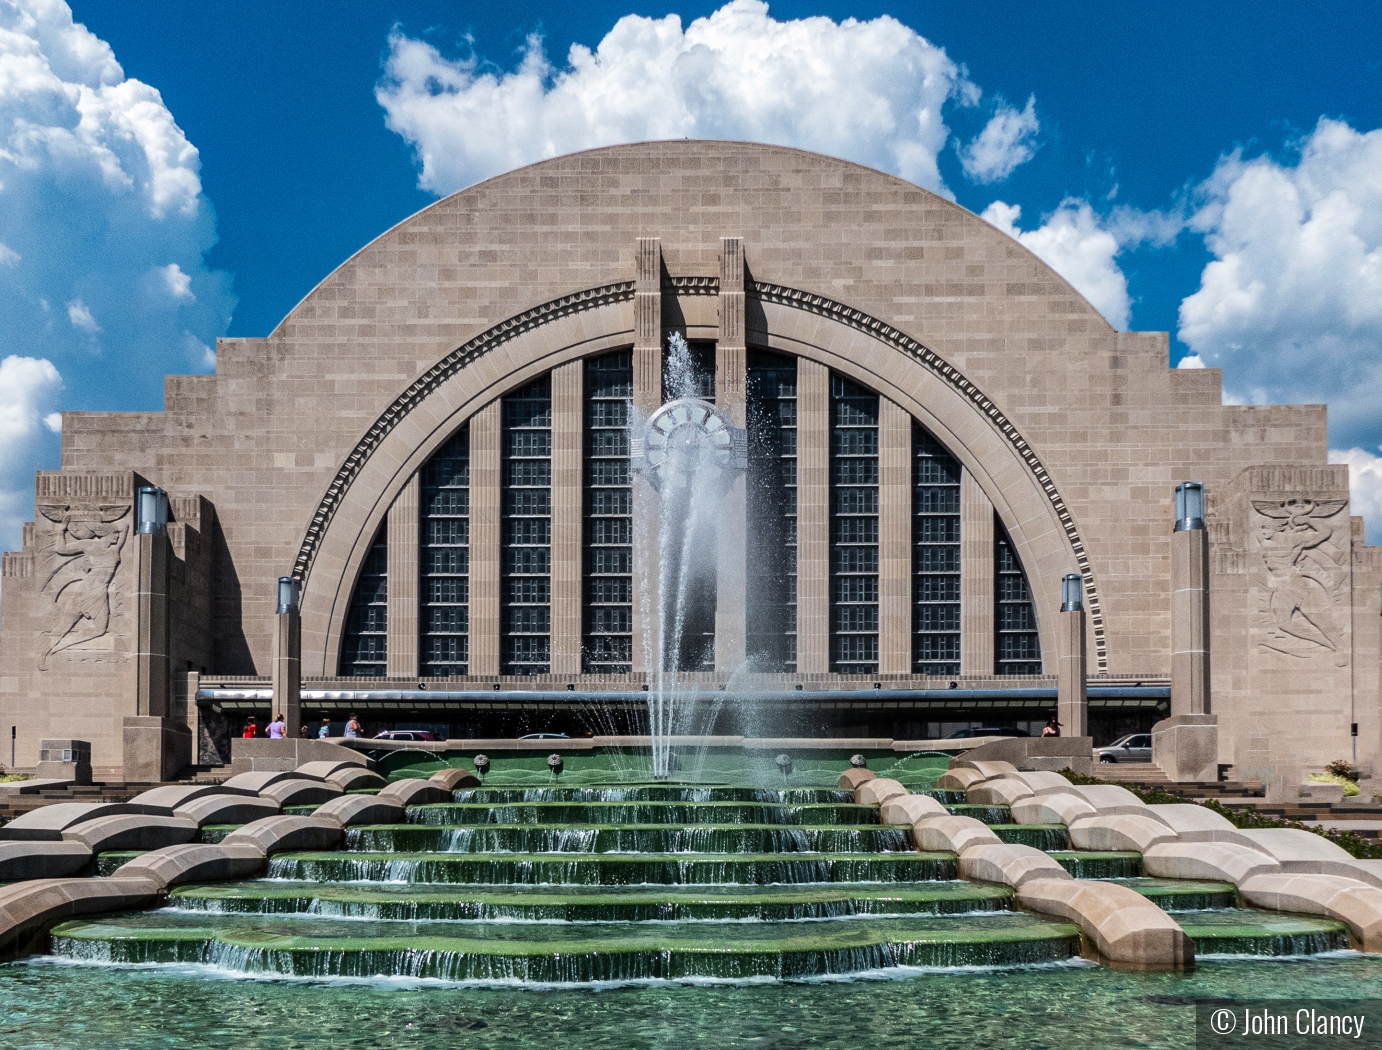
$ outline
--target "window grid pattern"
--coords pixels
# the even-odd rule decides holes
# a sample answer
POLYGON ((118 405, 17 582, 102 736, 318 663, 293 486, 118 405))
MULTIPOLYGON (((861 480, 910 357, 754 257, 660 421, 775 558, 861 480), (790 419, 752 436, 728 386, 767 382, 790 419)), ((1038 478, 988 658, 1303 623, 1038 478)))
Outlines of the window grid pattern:
POLYGON ((469 673, 469 436, 467 427, 448 441, 424 467, 421 488, 421 593, 422 607, 421 674, 435 678, 469 673))
POLYGON ((501 673, 508 675, 536 675, 550 672, 551 518, 551 375, 543 376, 503 399, 502 424, 501 583, 501 673))
POLYGON ((344 676, 381 677, 387 674, 387 524, 381 526, 367 554, 358 579, 348 612, 338 672, 344 676))
POLYGON ((914 673, 939 676, 954 676, 960 674, 961 624, 960 465, 934 437, 915 421, 912 427, 913 507, 913 570, 912 665, 914 673))
POLYGON ((868 674, 878 672, 879 652, 879 395, 832 373, 830 407, 831 550, 830 671, 837 673, 868 674))
POLYGON ((797 370, 794 358, 752 350, 748 356, 748 420, 749 440, 748 491, 749 535, 756 546, 748 560, 748 588, 747 647, 750 657, 757 659, 762 672, 796 672, 797 580, 797 370))
POLYGON ((996 673, 1000 675, 1040 675, 1043 670, 1035 610, 1026 576, 1011 540, 1000 522, 995 520, 996 579, 995 590, 996 673))
POLYGON ((586 361, 584 389, 584 491, 583 505, 584 585, 582 662, 585 673, 627 673, 632 670, 633 618, 632 561, 632 492, 628 425, 630 417, 633 379, 632 352, 626 350, 603 355, 586 361))

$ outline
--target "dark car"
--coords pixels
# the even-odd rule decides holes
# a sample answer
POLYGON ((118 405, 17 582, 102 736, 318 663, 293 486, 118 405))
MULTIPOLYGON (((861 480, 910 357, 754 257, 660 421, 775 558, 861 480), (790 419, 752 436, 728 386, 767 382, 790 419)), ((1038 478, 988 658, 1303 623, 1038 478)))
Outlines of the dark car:
POLYGON ((417 730, 384 730, 375 735, 375 739, 406 741, 436 741, 437 737, 429 731, 417 730))
POLYGON ((964 729, 958 730, 948 735, 945 739, 965 739, 994 736, 1001 737, 1030 737, 1029 733, 1014 726, 1005 727, 987 727, 964 729))

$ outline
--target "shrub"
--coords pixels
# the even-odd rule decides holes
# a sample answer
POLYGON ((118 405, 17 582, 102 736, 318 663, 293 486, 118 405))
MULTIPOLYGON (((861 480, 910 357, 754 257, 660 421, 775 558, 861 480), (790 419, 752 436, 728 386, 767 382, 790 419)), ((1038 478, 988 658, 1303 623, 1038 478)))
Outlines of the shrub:
MULTIPOLYGON (((1325 773, 1337 777, 1356 783, 1359 779, 1359 775, 1348 759, 1339 759, 1331 762, 1325 767, 1325 773)), ((1324 781, 1328 782, 1340 782, 1338 781, 1324 781)), ((1312 776, 1312 780, 1316 778, 1312 776)))
MULTIPOLYGON (((1310 782, 1339 784, 1344 787, 1344 795, 1349 798, 1359 795, 1359 786, 1355 780, 1332 772, 1313 773, 1309 777, 1310 782)), ((1331 763, 1332 767, 1337 763, 1331 763)))

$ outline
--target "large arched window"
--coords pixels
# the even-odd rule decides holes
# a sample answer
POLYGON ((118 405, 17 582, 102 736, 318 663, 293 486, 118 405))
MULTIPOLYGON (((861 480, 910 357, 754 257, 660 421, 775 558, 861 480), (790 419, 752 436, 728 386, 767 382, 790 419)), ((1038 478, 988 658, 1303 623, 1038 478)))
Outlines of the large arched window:
POLYGON ((381 526, 370 547, 358 578, 347 616, 338 673, 348 676, 379 677, 387 674, 387 524, 381 526))
POLYGON ((420 665, 422 675, 440 677, 468 674, 469 662, 469 570, 470 566, 469 429, 464 427, 435 454, 423 469, 421 489, 420 644, 420 665))
POLYGON ((913 582, 912 667, 915 673, 937 676, 955 676, 961 672, 961 571, 960 465, 926 429, 914 421, 912 427, 913 525, 913 582))

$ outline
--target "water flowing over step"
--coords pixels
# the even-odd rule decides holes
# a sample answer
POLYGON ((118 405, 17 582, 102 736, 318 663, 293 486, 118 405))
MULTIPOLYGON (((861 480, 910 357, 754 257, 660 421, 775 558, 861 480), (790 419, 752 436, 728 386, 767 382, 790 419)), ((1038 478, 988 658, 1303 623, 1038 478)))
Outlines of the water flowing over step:
POLYGON ((436 826, 453 826, 487 824, 518 825, 652 825, 746 824, 761 825, 877 825, 877 808, 863 805, 823 804, 790 805, 781 803, 724 802, 720 803, 654 802, 603 802, 535 802, 491 804, 479 803, 442 803, 408 808, 408 822, 436 826))
POLYGON ((346 846, 350 851, 377 852, 517 853, 871 853, 913 851, 911 828, 869 826, 847 827, 811 827, 768 825, 713 825, 679 826, 659 824, 582 827, 564 825, 446 826, 369 826, 349 829, 346 846))
POLYGON ((1197 958, 1217 956, 1243 956, 1292 957, 1307 956, 1348 949, 1349 945, 1348 932, 1344 923, 1329 919, 1297 915, 1287 915, 1253 909, 1227 908, 1215 910, 1173 914, 1184 930, 1195 941, 1197 958))

